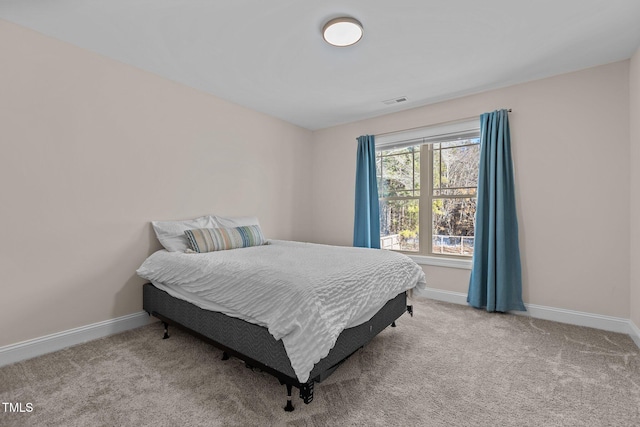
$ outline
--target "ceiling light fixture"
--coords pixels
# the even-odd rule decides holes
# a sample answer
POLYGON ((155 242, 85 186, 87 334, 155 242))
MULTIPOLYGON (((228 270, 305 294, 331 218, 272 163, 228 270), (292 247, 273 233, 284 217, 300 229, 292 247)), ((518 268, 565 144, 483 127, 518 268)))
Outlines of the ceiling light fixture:
POLYGON ((328 21, 324 26, 322 31, 324 40, 333 46, 344 47, 352 45, 358 42, 363 37, 363 28, 361 23, 356 19, 348 17, 340 17, 328 21))

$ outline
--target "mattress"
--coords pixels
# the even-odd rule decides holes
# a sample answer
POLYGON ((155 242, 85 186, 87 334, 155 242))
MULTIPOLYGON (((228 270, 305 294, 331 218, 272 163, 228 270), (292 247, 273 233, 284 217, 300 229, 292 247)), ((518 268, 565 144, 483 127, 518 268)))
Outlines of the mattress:
POLYGON ((137 271, 139 275, 177 298, 189 295, 187 300, 202 308, 211 309, 265 327, 276 340, 282 340, 298 380, 302 383, 306 382, 314 365, 328 354, 342 331, 368 320, 390 300, 406 291, 426 286, 423 270, 409 258, 399 253, 372 249, 333 246, 273 240, 267 245, 202 254, 188 254, 161 250, 151 255, 137 271))
MULTIPOLYGON (((151 284, 144 284, 143 307, 148 313, 164 317, 195 332, 200 336, 213 341, 217 345, 241 355, 246 359, 257 362, 279 378, 283 375, 291 379, 297 379, 281 339, 276 341, 266 328, 235 318, 230 317, 216 311, 205 310, 179 298, 175 298, 151 284)), ((406 294, 402 293, 387 302, 383 308, 365 323, 344 330, 327 356, 314 365, 308 380, 321 382, 331 373, 333 369, 359 348, 363 346, 406 311, 406 294)))

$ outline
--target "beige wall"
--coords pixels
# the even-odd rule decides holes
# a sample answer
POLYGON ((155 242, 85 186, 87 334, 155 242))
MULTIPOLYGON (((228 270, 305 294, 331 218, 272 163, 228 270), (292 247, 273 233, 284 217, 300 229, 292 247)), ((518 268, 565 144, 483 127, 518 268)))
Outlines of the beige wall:
POLYGON ((631 181, 630 196, 631 210, 630 217, 631 221, 630 258, 631 274, 630 289, 631 321, 640 329, 640 205, 640 47, 632 57, 630 63, 630 142, 631 150, 630 161, 631 181))
MULTIPOLYGON (((313 228, 315 240, 325 243, 349 245, 352 238, 356 137, 363 134, 376 134, 428 125, 475 116, 495 109, 512 108, 510 115, 523 269, 523 299, 528 303, 620 317, 629 319, 629 161, 629 60, 541 80, 314 132, 313 228)), ((429 287, 467 293, 469 271, 425 266, 429 277, 429 287)))
MULTIPOLYGON (((525 302, 626 318, 640 325, 640 226, 630 220, 640 214, 640 119, 640 69, 640 53, 625 61, 323 130, 310 132, 0 20, 0 180, 2 187, 0 210, 0 297, 1 346, 141 311, 141 283, 134 271, 148 254, 159 247, 148 222, 154 219, 175 219, 211 213, 259 216, 267 237, 350 245, 352 237, 356 137, 433 124, 474 116, 499 108, 510 108, 523 263, 525 302)), ((468 270, 424 266, 431 288, 467 292, 468 270)))
POLYGON ((0 20, 0 181, 1 185, 0 220, 0 346, 5 345, 141 311, 141 281, 134 272, 147 255, 159 247, 148 221, 156 219, 175 219, 211 213, 259 216, 267 238, 295 239, 306 229, 309 160, 311 132, 41 35, 0 20))

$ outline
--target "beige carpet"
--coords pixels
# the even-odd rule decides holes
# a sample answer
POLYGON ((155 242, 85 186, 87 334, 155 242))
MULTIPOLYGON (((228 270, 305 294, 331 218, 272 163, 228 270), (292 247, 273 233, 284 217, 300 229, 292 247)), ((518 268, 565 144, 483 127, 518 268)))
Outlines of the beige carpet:
POLYGON ((490 314, 472 308, 432 301, 416 302, 415 317, 403 316, 395 329, 388 328, 366 347, 359 351, 324 382, 316 385, 315 399, 309 406, 294 398, 295 412, 284 413, 285 387, 270 375, 249 370, 236 359, 222 361, 220 351, 174 327, 171 339, 161 340, 162 329, 159 323, 36 358, 0 369, 0 402, 32 403, 32 413, 6 413, 0 405, 0 426, 326 426, 330 425, 401 426, 640 426, 640 351, 628 336, 511 315, 490 314))

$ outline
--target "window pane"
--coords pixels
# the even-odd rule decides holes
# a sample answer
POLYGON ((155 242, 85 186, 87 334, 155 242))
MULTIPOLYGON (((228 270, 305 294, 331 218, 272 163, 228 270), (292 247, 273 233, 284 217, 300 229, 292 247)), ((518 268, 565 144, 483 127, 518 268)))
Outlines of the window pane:
POLYGON ((416 197, 411 199, 393 200, 380 200, 380 224, 381 248, 417 252, 419 249, 419 238, 418 234, 419 226, 419 201, 416 197))
POLYGON ((473 254, 473 248, 475 229, 476 198, 457 198, 453 199, 441 198, 434 198, 432 203, 433 217, 432 232, 433 230, 432 245, 432 252, 437 254, 460 255, 464 255, 468 256, 473 254))
POLYGON ((478 144, 461 146, 455 146, 451 148, 444 148, 444 146, 451 143, 444 143, 434 146, 433 159, 433 185, 434 195, 454 195, 475 194, 475 190, 471 193, 458 190, 460 189, 477 187, 480 151, 478 144))
POLYGON ((420 159, 419 147, 410 147, 405 149, 381 152, 380 161, 380 166, 377 165, 379 173, 378 179, 379 187, 379 193, 381 197, 391 197, 418 196, 417 191, 420 187, 419 181, 420 159), (399 154, 395 153, 402 152, 399 154))
POLYGON ((394 149, 382 151, 383 155, 394 155, 399 154, 410 153, 415 151, 419 151, 419 146, 409 146, 407 147, 406 147, 394 149))
POLYGON ((460 146, 474 144, 479 144, 480 140, 480 138, 473 138, 471 139, 466 139, 450 141, 439 144, 441 148, 447 148, 460 146))

